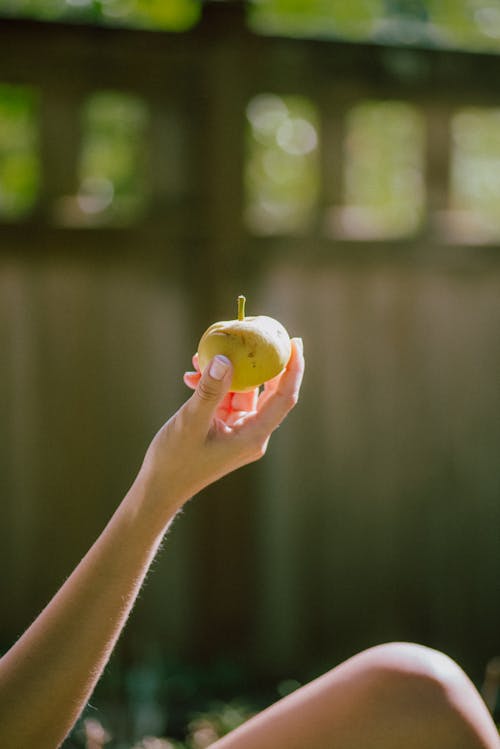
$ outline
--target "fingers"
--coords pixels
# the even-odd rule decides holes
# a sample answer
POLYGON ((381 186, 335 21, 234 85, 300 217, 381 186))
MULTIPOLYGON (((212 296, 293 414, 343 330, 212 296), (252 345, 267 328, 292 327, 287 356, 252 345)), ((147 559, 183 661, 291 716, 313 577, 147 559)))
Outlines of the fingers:
POLYGON ((195 371, 185 372, 183 376, 183 380, 186 385, 191 389, 195 390, 200 379, 201 375, 198 358, 198 354, 196 352, 192 358, 193 368, 194 366, 195 371))
POLYGON ((247 392, 241 392, 233 393, 231 405, 233 411, 240 411, 247 412, 256 410, 258 397, 258 389, 256 388, 247 392))
POLYGON ((257 430, 263 438, 268 437, 279 425, 297 402, 304 371, 304 363, 302 339, 292 339, 292 351, 290 359, 284 372, 277 378, 270 382, 261 396, 257 405, 257 415, 251 426, 252 430, 257 430))
POLYGON ((185 405, 187 416, 195 426, 208 433, 214 417, 229 391, 232 377, 232 365, 228 358, 218 354, 212 360, 199 378, 195 391, 185 405))
MULTIPOLYGON (((197 371, 185 373, 183 378, 186 385, 194 390, 192 410, 200 414, 200 422, 209 427, 210 420, 215 416, 230 426, 241 423, 245 430, 262 436, 263 443, 268 437, 276 429, 297 402, 303 375, 304 367, 302 340, 295 337, 292 341, 292 350, 290 359, 283 373, 265 383, 263 392, 259 396, 258 389, 241 393, 229 392, 226 376, 230 379, 229 375, 224 375, 218 385, 212 382, 213 378, 210 373, 211 366, 207 367, 203 374, 200 374, 197 353, 193 357, 193 365, 197 371)), ((215 357, 227 361, 225 357, 215 357)))
MULTIPOLYGON (((227 393, 217 407, 216 417, 230 425, 234 424, 248 413, 256 411, 258 392, 257 390, 246 393, 237 393, 231 392, 227 393)), ((184 373, 184 383, 193 390, 195 390, 201 378, 200 373, 189 372, 184 373)))
MULTIPOLYGON (((236 411, 253 411, 256 409, 258 396, 258 389, 256 388, 251 391, 245 392, 231 393, 231 408, 236 411)), ((191 389, 195 390, 201 378, 201 374, 198 372, 185 372, 183 376, 184 383, 191 389)))
MULTIPOLYGON (((258 389, 256 388, 251 391, 240 393, 231 392, 226 395, 219 407, 219 412, 228 412, 226 413, 237 412, 233 420, 241 417, 245 413, 255 411, 257 406, 258 394, 258 389)), ((183 376, 183 380, 186 385, 193 390, 195 390, 201 378, 199 371, 194 372, 185 372, 183 376)), ((197 360, 195 364, 196 354, 193 358, 193 364, 197 367, 197 360)), ((217 413, 222 417, 224 413, 217 413)))
POLYGON ((185 372, 183 376, 183 380, 186 385, 191 389, 195 390, 202 375, 198 372, 185 372))
POLYGON ((231 398, 230 402, 230 406, 225 418, 228 425, 233 426, 238 425, 240 421, 246 419, 250 414, 255 414, 258 396, 258 389, 247 392, 241 393, 230 393, 231 398))
POLYGON ((216 417, 223 422, 227 421, 231 412, 232 393, 228 392, 223 398, 219 404, 216 411, 216 417))
POLYGON ((258 403, 257 407, 261 408, 262 406, 276 390, 279 384, 281 377, 283 373, 280 373, 279 375, 272 379, 268 381, 264 384, 264 388, 258 397, 258 403))

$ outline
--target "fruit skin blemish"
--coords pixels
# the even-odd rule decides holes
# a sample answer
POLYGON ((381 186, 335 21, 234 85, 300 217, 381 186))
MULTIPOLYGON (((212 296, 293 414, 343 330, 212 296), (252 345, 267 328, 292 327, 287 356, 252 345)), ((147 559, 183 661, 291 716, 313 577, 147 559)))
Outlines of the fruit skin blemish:
POLYGON ((288 333, 282 324, 273 318, 264 315, 252 316, 245 316, 246 297, 241 294, 238 298, 237 318, 229 321, 220 321, 213 324, 203 333, 198 345, 199 368, 202 372, 215 355, 220 354, 228 357, 233 366, 233 377, 230 391, 237 392, 250 391, 281 373, 288 363, 291 353, 291 343, 288 333))

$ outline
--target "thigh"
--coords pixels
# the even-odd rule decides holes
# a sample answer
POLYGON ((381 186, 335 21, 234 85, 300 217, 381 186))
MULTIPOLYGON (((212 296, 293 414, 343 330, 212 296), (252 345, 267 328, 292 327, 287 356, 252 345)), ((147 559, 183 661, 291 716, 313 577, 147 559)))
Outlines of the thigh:
POLYGON ((492 721, 479 696, 458 666, 445 656, 425 648, 404 643, 396 643, 374 648, 357 655, 316 680, 298 690, 251 719, 227 736, 211 745, 211 749, 402 749, 500 749, 500 742, 492 721), (457 692, 456 706, 451 696, 457 692))

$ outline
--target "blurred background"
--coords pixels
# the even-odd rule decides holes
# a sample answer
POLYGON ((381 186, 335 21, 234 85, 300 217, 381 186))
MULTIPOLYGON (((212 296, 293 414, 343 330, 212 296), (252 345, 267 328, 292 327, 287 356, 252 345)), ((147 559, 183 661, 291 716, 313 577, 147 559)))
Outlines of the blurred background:
POLYGON ((0 0, 0 474, 2 501, 0 531, 0 647, 5 651, 50 598, 93 542, 133 480, 151 436, 189 394, 181 380, 202 333, 212 321, 235 317, 237 294, 247 294, 247 314, 270 314, 303 339, 308 366, 300 404, 274 437, 264 460, 229 476, 191 502, 177 521, 151 573, 108 669, 67 747, 201 748, 250 713, 365 647, 393 639, 414 640, 444 650, 460 662, 481 689, 487 664, 500 650, 500 2, 493 0, 257 0, 253 2, 177 0, 0 0))

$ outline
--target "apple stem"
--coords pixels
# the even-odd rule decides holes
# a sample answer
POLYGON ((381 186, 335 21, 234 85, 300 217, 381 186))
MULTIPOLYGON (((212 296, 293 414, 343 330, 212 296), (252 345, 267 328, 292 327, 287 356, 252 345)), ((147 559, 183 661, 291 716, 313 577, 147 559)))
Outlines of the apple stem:
POLYGON ((245 317, 245 306, 246 300, 245 296, 239 294, 238 299, 238 319, 239 321, 243 321, 245 317))

